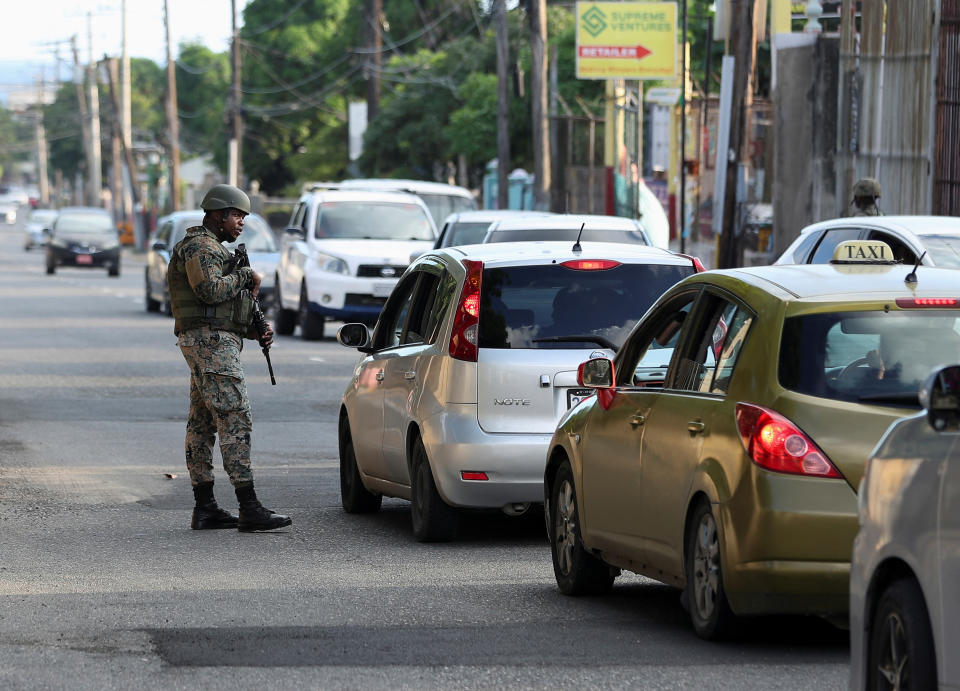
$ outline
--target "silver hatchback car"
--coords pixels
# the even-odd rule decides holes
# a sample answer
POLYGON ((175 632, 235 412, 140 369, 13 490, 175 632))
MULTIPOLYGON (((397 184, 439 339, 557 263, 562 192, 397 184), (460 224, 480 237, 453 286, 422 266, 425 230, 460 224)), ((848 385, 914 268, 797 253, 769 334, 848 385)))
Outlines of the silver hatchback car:
POLYGON ((936 369, 919 394, 925 411, 893 423, 872 453, 858 494, 860 527, 854 543, 850 585, 851 689, 960 689, 960 540, 960 364, 936 369))
POLYGON ((371 336, 363 324, 345 324, 338 333, 340 343, 364 353, 343 396, 339 420, 342 507, 350 513, 378 511, 383 495, 411 500, 413 533, 419 541, 449 540, 456 535, 459 508, 498 508, 515 515, 542 501, 545 453, 559 417, 593 391, 577 387, 578 365, 592 356, 611 356, 643 313, 668 287, 699 269, 696 260, 654 247, 585 242, 577 252, 568 241, 459 246, 434 250, 419 257, 408 269, 389 298, 371 336))

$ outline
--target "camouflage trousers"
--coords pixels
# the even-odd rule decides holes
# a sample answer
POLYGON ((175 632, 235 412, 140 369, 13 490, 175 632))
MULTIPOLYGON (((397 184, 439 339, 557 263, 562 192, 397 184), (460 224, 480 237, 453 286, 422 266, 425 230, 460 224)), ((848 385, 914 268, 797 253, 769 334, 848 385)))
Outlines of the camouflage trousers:
POLYGON ((252 417, 239 355, 243 341, 238 334, 202 327, 181 333, 178 344, 191 371, 190 390, 190 407, 186 429, 185 448, 186 464, 193 485, 213 481, 212 448, 218 434, 224 469, 233 485, 252 482, 250 447, 252 417))

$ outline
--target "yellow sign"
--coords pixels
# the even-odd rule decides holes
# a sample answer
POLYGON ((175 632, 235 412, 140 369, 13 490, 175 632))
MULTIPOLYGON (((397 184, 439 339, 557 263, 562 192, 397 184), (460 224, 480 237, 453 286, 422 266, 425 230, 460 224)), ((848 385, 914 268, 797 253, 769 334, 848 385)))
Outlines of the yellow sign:
POLYGON ((577 22, 576 76, 581 79, 669 79, 677 77, 677 7, 675 2, 576 2, 577 22))

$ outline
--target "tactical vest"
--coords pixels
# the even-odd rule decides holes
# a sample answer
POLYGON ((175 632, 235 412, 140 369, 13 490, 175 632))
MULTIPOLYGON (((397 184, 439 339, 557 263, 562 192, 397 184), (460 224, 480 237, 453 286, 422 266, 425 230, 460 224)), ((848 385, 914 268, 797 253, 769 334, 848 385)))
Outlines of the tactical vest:
MULTIPOLYGON (((243 289, 235 296, 223 302, 211 305, 200 301, 190 285, 182 252, 187 243, 200 241, 209 232, 201 227, 189 229, 182 241, 173 248, 167 273, 167 278, 171 307, 175 319, 174 330, 176 336, 187 330, 207 326, 217 330, 223 330, 245 335, 248 331, 253 319, 253 300, 249 290, 243 289)), ((228 250, 216 241, 208 244, 217 251, 217 257, 225 267, 232 256, 228 250)))

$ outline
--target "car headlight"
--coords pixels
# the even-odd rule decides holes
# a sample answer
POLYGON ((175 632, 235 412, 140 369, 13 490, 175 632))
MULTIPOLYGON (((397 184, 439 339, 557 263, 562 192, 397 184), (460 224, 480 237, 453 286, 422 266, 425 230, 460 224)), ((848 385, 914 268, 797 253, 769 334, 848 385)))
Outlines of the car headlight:
POLYGON ((337 273, 345 275, 350 275, 349 267, 346 261, 340 258, 318 252, 315 256, 315 260, 319 268, 324 271, 333 273, 337 273))

